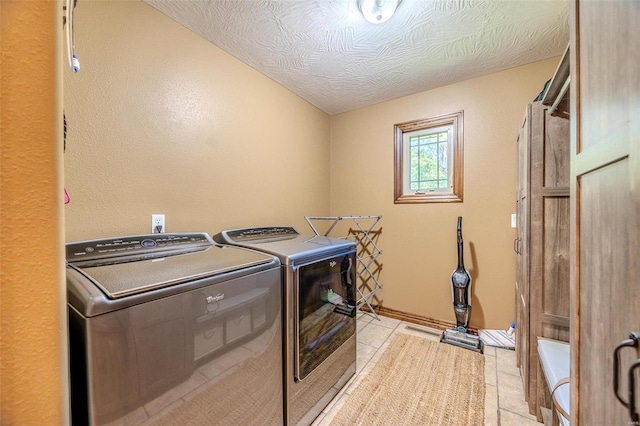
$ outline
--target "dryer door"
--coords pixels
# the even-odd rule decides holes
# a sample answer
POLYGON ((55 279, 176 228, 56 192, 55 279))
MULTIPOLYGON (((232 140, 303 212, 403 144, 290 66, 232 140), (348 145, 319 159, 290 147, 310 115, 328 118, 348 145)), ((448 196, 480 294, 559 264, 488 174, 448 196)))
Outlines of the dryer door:
POLYGON ((332 257, 302 266, 298 269, 297 278, 296 335, 294 372, 296 380, 301 381, 346 341, 356 333, 356 305, 355 292, 356 272, 355 253, 332 257))

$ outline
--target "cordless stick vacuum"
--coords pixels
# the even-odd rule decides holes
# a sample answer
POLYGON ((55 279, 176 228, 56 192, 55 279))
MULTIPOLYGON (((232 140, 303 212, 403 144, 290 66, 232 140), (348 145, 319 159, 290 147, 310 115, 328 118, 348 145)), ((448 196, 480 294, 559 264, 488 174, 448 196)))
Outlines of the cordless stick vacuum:
POLYGON ((458 265, 451 276, 453 305, 456 318, 456 327, 444 331, 441 337, 440 341, 472 350, 483 353, 484 344, 477 335, 467 333, 471 308, 471 278, 464 266, 463 257, 462 217, 458 217, 457 228, 458 260, 458 265))

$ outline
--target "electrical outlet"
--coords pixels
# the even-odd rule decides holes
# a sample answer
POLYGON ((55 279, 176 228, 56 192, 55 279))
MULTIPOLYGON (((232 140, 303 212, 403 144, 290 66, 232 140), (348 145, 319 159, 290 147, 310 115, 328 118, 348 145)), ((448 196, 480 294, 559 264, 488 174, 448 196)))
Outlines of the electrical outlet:
POLYGON ((166 232, 165 227, 165 215, 163 214, 152 214, 152 229, 151 233, 164 233, 166 232))

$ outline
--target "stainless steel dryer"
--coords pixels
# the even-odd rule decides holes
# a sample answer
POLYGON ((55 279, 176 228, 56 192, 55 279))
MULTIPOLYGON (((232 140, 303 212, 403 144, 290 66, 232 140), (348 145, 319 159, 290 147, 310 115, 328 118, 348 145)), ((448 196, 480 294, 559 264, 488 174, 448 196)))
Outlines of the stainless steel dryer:
POLYGON ((282 306, 280 262, 275 257, 240 248, 216 245, 206 233, 140 235, 70 243, 66 245, 70 359, 71 423, 79 425, 126 424, 190 425, 283 424, 284 399, 282 389, 282 306))
POLYGON ((216 242, 250 248, 276 256, 280 259, 282 266, 285 300, 285 386, 286 404, 285 417, 288 424, 310 425, 350 378, 355 374, 356 350, 356 281, 355 243, 341 239, 299 234, 293 227, 267 227, 239 229, 224 231, 214 236, 216 242))

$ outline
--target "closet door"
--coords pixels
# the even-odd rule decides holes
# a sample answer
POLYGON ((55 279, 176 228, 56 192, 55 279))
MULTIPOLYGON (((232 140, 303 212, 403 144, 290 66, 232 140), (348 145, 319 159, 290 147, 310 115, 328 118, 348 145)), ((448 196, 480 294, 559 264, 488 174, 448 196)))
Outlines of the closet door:
POLYGON ((531 104, 526 107, 524 118, 519 133, 517 142, 518 146, 518 184, 516 194, 516 208, 517 218, 516 239, 514 243, 514 249, 516 253, 516 339, 517 364, 524 381, 525 395, 529 386, 529 274, 528 261, 529 257, 528 250, 529 245, 528 234, 529 212, 529 174, 530 130, 531 104))
MULTIPOLYGON (((571 6, 571 111, 575 118, 571 124, 571 186, 572 320, 572 425, 629 425, 629 412, 613 394, 613 351, 620 341, 628 338, 631 331, 640 331, 640 24, 640 3, 636 0, 619 0, 612 2, 575 0, 571 6)), ((631 348, 624 351, 621 366, 621 395, 628 400, 627 375, 629 364, 640 355, 631 348)))

